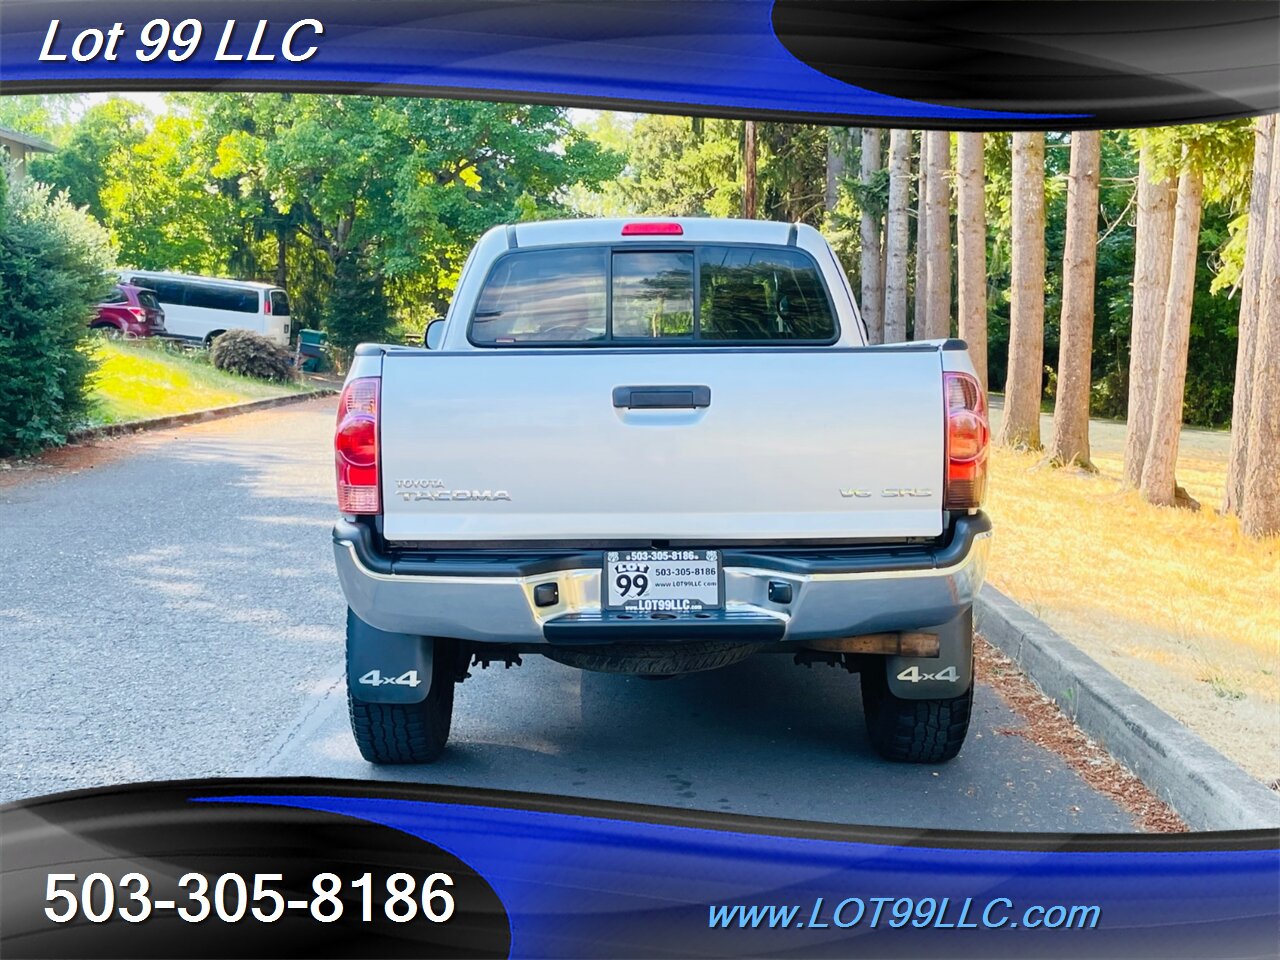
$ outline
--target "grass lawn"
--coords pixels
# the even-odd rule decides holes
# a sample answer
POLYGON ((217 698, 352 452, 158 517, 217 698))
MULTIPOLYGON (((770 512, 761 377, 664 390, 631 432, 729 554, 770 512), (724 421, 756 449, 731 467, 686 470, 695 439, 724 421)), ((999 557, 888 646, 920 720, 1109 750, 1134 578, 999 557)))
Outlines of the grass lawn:
MULTIPOLYGON (((1134 687, 1266 783, 1280 776, 1280 538, 1255 542, 1241 535, 1237 520, 1219 516, 1229 438, 1224 431, 1184 430, 1177 479, 1203 505, 1199 512, 1151 506, 1120 483, 1125 424, 1095 421, 1090 429, 1097 474, 1048 468, 1039 454, 994 451, 989 504, 996 530, 988 579, 1134 687)), ((1050 429, 1047 417, 1041 426, 1046 440, 1050 429)))
POLYGON ((204 352, 144 341, 110 341, 103 339, 93 347, 100 365, 94 375, 90 425, 103 425, 199 411, 259 399, 307 391, 306 385, 273 383, 226 373, 210 366, 204 352))

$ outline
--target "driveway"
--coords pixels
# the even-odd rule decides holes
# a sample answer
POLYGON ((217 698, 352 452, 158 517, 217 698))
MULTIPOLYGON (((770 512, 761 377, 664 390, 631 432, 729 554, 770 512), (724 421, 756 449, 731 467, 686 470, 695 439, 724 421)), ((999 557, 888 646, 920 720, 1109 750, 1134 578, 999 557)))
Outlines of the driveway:
POLYGON ((1022 722, 986 685, 978 686, 973 731, 959 759, 940 767, 897 766, 876 759, 862 734, 856 677, 828 667, 798 668, 783 656, 762 656, 721 671, 661 682, 581 672, 530 656, 521 668, 479 670, 458 689, 453 741, 442 762, 426 768, 374 768, 359 759, 347 729, 341 674, 343 603, 332 569, 329 529, 334 514, 330 442, 335 406, 331 397, 201 425, 107 442, 54 471, 8 471, 0 480, 0 569, 5 570, 0 602, 0 800, 128 781, 263 774, 415 780, 602 798, 831 822, 989 830, 1100 832, 1133 830, 1133 821, 1113 801, 1089 788, 1058 756, 1013 735, 1022 722))

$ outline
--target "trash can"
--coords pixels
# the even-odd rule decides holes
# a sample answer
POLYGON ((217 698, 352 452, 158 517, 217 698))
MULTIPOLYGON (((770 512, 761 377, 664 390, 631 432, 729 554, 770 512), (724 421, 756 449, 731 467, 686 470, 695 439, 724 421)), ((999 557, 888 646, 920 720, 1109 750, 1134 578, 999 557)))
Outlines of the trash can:
POLYGON ((301 329, 298 335, 298 356, 301 361, 301 369, 305 372, 316 372, 324 361, 324 352, 323 347, 327 340, 327 336, 323 331, 311 329, 301 329))

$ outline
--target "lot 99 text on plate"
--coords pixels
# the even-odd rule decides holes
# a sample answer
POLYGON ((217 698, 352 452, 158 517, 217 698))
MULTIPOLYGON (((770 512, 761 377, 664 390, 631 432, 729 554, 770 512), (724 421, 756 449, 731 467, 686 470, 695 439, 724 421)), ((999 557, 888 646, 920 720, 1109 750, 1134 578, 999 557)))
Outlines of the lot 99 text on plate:
MULTIPOLYGON (((89 27, 70 37, 58 18, 51 20, 40 55, 39 61, 73 61, 87 63, 97 60, 115 62, 131 50, 136 60, 150 63, 164 57, 173 62, 183 62, 195 56, 205 41, 212 42, 213 30, 207 39, 202 21, 192 18, 173 22, 165 18, 154 18, 141 27, 136 37, 119 20, 107 28, 89 27)), ((265 19, 258 20, 255 28, 244 27, 235 19, 225 20, 213 60, 227 62, 271 62, 277 59, 275 51, 286 61, 303 62, 315 55, 319 48, 314 41, 325 33, 323 24, 313 17, 292 22, 281 31, 265 19)))

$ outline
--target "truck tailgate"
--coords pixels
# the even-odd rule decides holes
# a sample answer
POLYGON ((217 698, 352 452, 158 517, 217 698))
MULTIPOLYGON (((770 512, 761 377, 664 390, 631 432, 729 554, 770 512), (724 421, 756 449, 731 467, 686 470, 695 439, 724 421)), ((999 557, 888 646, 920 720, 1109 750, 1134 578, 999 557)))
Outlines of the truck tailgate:
POLYGON ((662 349, 491 350, 462 353, 389 352, 384 358, 380 404, 384 534, 391 541, 449 542, 698 540, 708 542, 849 539, 878 540, 941 535, 944 458, 942 379, 939 352, 923 346, 906 348, 662 349))

